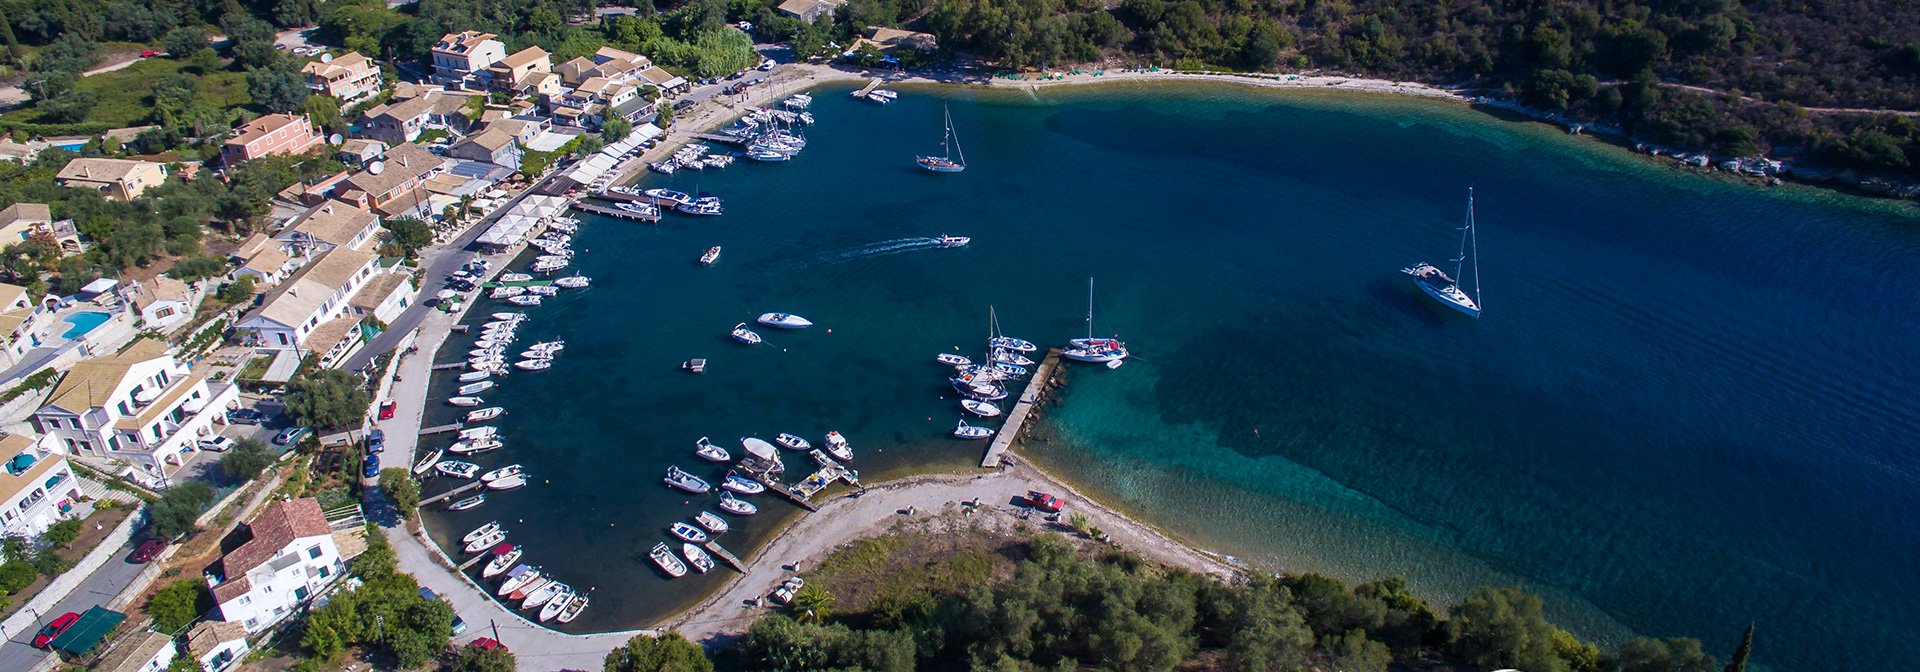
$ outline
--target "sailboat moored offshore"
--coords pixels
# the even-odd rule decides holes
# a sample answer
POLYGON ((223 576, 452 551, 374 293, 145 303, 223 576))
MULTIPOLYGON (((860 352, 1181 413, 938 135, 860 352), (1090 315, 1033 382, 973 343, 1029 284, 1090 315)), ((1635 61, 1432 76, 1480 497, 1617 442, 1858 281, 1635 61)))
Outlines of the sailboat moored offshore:
POLYGON ((944 156, 917 156, 916 161, 921 167, 933 172, 944 173, 958 173, 965 169, 965 160, 952 124, 950 110, 945 110, 945 133, 942 143, 944 156))
POLYGON ((1462 233, 1459 256, 1451 260, 1456 264, 1454 276, 1459 276, 1470 253, 1473 258, 1472 272, 1473 294, 1469 296, 1460 283, 1440 269, 1428 263, 1421 263, 1402 270, 1413 277, 1416 285, 1434 299, 1452 308, 1475 318, 1479 317, 1482 311, 1480 300, 1480 281, 1478 276, 1477 247, 1472 188, 1469 192, 1469 209, 1465 226, 1460 229, 1462 233))

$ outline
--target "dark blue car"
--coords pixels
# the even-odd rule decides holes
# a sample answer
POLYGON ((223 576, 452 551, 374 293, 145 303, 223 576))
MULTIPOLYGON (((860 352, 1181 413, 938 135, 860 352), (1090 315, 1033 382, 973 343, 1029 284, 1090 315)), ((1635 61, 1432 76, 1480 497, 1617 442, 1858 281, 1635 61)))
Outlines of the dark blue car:
POLYGON ((367 478, 373 478, 378 476, 380 469, 379 458, 377 454, 367 454, 363 470, 363 476, 367 478))

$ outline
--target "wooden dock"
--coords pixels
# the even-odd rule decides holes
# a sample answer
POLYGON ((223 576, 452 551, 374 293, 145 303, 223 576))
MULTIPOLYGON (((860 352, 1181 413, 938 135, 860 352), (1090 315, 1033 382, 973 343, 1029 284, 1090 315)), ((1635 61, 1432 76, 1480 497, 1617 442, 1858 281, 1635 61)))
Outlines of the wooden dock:
POLYGON ((419 506, 423 507, 461 495, 485 487, 485 482, 475 481, 438 495, 423 500, 419 502, 419 506))
POLYGON ((760 482, 769 489, 786 497, 796 504, 810 511, 817 511, 818 507, 811 502, 808 498, 789 488, 768 474, 748 472, 751 477, 760 482))
POLYGON ((743 574, 747 573, 746 564, 728 550, 722 547, 715 540, 709 540, 702 545, 705 550, 735 570, 743 574))
POLYGON ((662 219, 660 215, 647 216, 617 208, 584 201, 580 201, 571 206, 575 209, 595 214, 617 218, 651 223, 655 223, 662 219))
POLYGON ((423 428, 418 431, 418 435, 423 436, 451 432, 459 430, 463 428, 463 423, 452 423, 438 426, 423 428))
POLYGON ((449 362, 438 364, 431 366, 432 371, 450 370, 464 368, 467 364, 464 362, 449 362))
POLYGON ((745 138, 722 134, 706 133, 697 133, 692 136, 701 140, 726 144, 737 145, 743 145, 747 142, 745 138))
POLYGON ((1061 348, 1051 348, 1039 366, 1009 414, 1008 419, 990 443, 981 463, 981 467, 998 468, 1001 464, 1003 455, 1017 438, 1031 410, 1039 401, 1046 383, 1060 362, 1061 348))
POLYGON ((492 553, 483 551, 474 557, 463 562, 457 567, 457 572, 463 573, 481 562, 489 560, 495 556, 492 553))
POLYGON ((861 89, 851 94, 851 97, 858 99, 865 99, 870 93, 879 88, 882 83, 881 78, 875 77, 870 79, 866 85, 861 89))

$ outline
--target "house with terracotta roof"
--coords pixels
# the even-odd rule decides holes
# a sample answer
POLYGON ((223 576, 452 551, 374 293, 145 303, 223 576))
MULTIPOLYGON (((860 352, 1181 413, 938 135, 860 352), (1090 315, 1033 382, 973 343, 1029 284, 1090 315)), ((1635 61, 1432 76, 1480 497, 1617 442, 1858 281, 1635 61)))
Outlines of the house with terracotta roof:
POLYGON ((381 72, 378 67, 365 57, 354 51, 337 57, 309 62, 303 67, 303 73, 307 75, 307 86, 316 93, 329 96, 346 106, 374 96, 380 91, 382 84, 381 72))
POLYGON ((442 37, 431 50, 434 72, 432 78, 435 83, 451 86, 464 87, 470 84, 485 85, 489 75, 488 68, 506 58, 505 45, 497 39, 495 34, 467 30, 459 33, 449 33, 442 37))
POLYGON ((352 167, 359 168, 364 168, 367 164, 384 156, 388 143, 372 139, 357 138, 346 140, 340 147, 338 157, 352 167))
POLYGON ((346 564, 317 502, 309 497, 270 504, 233 534, 245 539, 204 572, 223 621, 241 625, 247 633, 258 633, 279 622, 325 592, 346 573, 346 564))
POLYGON ((325 142, 306 115, 270 114, 255 119, 235 130, 232 136, 221 145, 221 159, 223 164, 230 166, 246 161, 277 154, 302 155, 325 142))
POLYGON ((0 536, 36 537, 54 523, 67 516, 81 496, 75 474, 56 444, 39 437, 23 434, 7 434, 0 437, 0 536))
POLYGON ((506 130, 490 126, 486 130, 470 136, 449 148, 445 154, 451 157, 486 162, 518 170, 524 153, 513 134, 506 130))
POLYGON ((256 287, 264 288, 273 286, 288 277, 298 266, 284 241, 279 241, 259 232, 246 239, 229 255, 229 259, 239 266, 230 274, 234 280, 244 277, 253 277, 256 287))
POLYGON ((172 636, 144 628, 114 644, 91 669, 95 672, 165 672, 179 654, 172 636))
POLYGON ((395 101, 366 110, 363 117, 362 132, 368 137, 392 145, 414 141, 427 126, 439 93, 430 94, 395 101))
POLYGON ((335 192, 336 198, 384 216, 412 215, 420 217, 419 208, 425 201, 425 183, 428 178, 443 171, 444 159, 413 143, 403 143, 390 148, 379 162, 350 177, 335 192))
POLYGON ((27 353, 40 344, 38 332, 46 321, 41 310, 30 298, 25 288, 15 285, 0 283, 0 339, 4 339, 4 347, 0 347, 0 363, 10 367, 23 359, 27 353))
POLYGON ((222 621, 201 621, 188 630, 186 641, 187 653, 200 663, 200 669, 204 672, 224 672, 252 650, 247 640, 248 633, 241 624, 222 621))
POLYGON ((144 323, 144 328, 157 331, 164 335, 169 335, 187 322, 199 305, 204 293, 195 286, 162 274, 148 281, 135 283, 132 290, 133 305, 144 323))
POLYGON ((224 412, 238 401, 238 388, 230 384, 210 381, 205 375, 193 373, 175 358, 165 342, 143 338, 118 354, 79 361, 58 383, 32 419, 39 430, 67 452, 127 464, 123 475, 147 487, 166 488, 173 471, 198 450, 196 441, 212 434, 226 422, 224 412))
POLYGON ((811 23, 821 16, 832 13, 840 7, 845 4, 846 0, 785 0, 776 9, 781 14, 811 23))
POLYGON ((90 157, 72 159, 56 175, 57 182, 65 187, 101 190, 110 199, 131 200, 140 196, 145 190, 159 185, 165 181, 167 174, 164 164, 134 160, 90 157))
POLYGON ((551 71, 551 61, 549 53, 537 46, 530 46, 504 58, 488 67, 492 85, 495 89, 516 90, 532 75, 538 73, 546 73, 551 71))

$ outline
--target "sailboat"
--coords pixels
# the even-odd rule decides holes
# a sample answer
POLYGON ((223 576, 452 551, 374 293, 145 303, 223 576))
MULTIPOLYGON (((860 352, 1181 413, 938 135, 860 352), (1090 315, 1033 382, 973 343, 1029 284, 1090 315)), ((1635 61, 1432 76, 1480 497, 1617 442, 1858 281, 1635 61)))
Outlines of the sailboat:
POLYGON ((1089 296, 1086 321, 1088 325, 1088 338, 1069 340, 1069 347, 1060 354, 1065 357, 1079 361, 1098 363, 1105 363, 1111 368, 1117 368, 1118 362, 1129 355, 1124 343, 1116 338, 1094 338, 1093 299, 1093 279, 1089 277, 1089 296))
POLYGON ((916 161, 920 166, 930 171, 940 173, 957 173, 966 169, 964 155, 960 147, 952 125, 950 110, 945 111, 945 133, 942 143, 944 156, 917 156, 916 161), (958 158, 953 157, 957 154, 958 158))
POLYGON ((1402 270, 1413 278, 1416 285, 1432 298, 1452 308, 1475 318, 1479 317, 1482 311, 1477 259, 1477 240, 1473 204, 1473 191, 1469 188, 1469 209, 1465 226, 1460 229, 1462 233, 1459 256, 1452 259, 1456 266, 1454 276, 1459 276, 1471 250, 1473 258, 1473 293, 1470 297, 1455 279, 1433 265, 1424 262, 1402 270))

